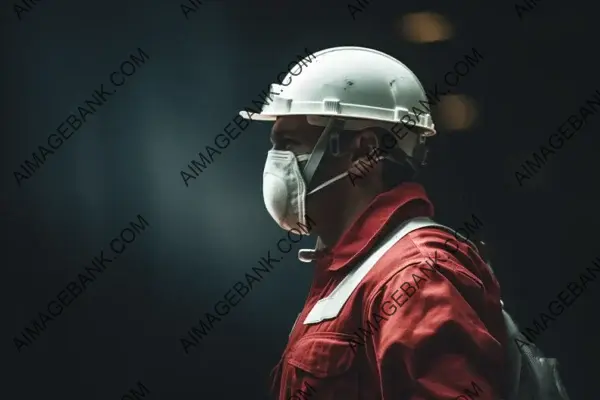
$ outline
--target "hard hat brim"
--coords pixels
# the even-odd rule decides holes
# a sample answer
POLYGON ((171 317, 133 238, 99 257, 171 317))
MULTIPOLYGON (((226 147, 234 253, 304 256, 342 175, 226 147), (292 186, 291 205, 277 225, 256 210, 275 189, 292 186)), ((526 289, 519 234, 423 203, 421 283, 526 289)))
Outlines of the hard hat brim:
POLYGON ((249 120, 262 121, 275 121, 277 117, 275 116, 262 114, 254 113, 251 114, 246 111, 240 111, 239 114, 242 118, 249 120))

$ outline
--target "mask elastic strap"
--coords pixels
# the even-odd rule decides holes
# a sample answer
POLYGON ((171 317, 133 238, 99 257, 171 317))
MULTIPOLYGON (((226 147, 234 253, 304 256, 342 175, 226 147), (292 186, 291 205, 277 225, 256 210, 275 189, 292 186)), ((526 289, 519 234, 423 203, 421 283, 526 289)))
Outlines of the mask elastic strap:
POLYGON ((346 171, 324 182, 316 187, 309 192, 308 191, 307 196, 312 194, 325 187, 332 183, 341 179, 348 175, 349 173, 350 172, 346 171))
POLYGON ((329 136, 332 131, 343 131, 344 121, 336 118, 331 118, 315 145, 310 157, 303 170, 303 174, 307 188, 309 187, 313 177, 329 145, 329 136))
MULTIPOLYGON (((332 183, 333 183, 343 178, 349 174, 349 171, 346 171, 324 182, 313 189, 309 192, 308 191, 307 196, 312 194, 325 187, 332 183)), ((380 156, 376 158, 375 157, 374 162, 378 162, 386 158, 384 156, 380 156)))

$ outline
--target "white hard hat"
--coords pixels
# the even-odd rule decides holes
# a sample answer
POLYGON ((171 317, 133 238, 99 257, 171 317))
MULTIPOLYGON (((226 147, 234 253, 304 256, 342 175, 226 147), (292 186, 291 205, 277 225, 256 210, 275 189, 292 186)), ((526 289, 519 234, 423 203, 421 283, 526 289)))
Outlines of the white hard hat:
POLYGON ((270 89, 272 101, 267 100, 259 114, 240 111, 242 118, 263 121, 274 121, 278 116, 305 115, 311 125, 326 126, 331 117, 345 119, 344 130, 359 130, 375 126, 388 128, 398 123, 402 124, 409 118, 414 122, 414 126, 421 128, 422 137, 435 135, 435 130, 431 115, 426 105, 429 103, 423 87, 413 72, 401 62, 383 52, 361 47, 334 47, 317 52, 305 58, 296 65, 302 70, 293 74, 292 68, 278 84, 272 84, 270 89), (413 109, 419 110, 416 114, 413 109))

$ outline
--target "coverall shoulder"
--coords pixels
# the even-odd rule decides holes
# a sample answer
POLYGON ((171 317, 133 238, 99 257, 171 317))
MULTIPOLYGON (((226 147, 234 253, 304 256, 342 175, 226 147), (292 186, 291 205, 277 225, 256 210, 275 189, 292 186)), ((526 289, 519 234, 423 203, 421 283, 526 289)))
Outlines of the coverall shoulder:
POLYGON ((449 232, 438 228, 424 228, 413 231, 395 243, 360 281, 336 317, 315 323, 304 323, 307 316, 319 300, 331 295, 348 273, 369 255, 395 227, 408 219, 421 216, 433 217, 433 207, 422 186, 415 183, 405 183, 376 197, 363 213, 359 215, 334 246, 328 249, 311 251, 315 269, 311 290, 291 332, 284 353, 273 374, 273 388, 279 400, 301 399, 320 400, 387 400, 502 399, 505 388, 505 350, 507 338, 501 308, 499 283, 475 249, 449 232))

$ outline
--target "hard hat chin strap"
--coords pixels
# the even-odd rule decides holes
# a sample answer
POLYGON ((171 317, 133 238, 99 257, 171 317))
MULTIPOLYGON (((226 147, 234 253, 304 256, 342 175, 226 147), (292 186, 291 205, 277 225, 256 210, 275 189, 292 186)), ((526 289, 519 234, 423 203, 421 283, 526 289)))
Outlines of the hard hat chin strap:
POLYGON ((331 118, 322 132, 314 147, 308 160, 303 170, 303 174, 307 188, 310 188, 310 185, 318 167, 325 154, 330 143, 329 138, 332 132, 339 132, 343 131, 344 125, 344 121, 340 119, 331 118))

